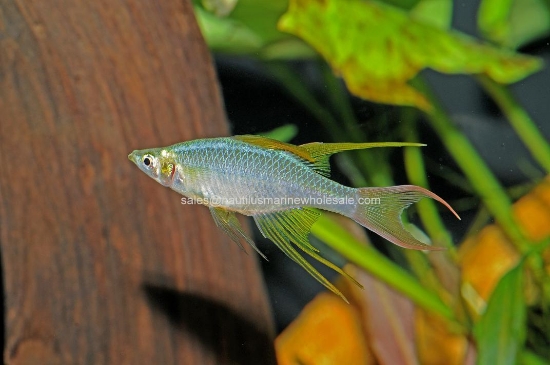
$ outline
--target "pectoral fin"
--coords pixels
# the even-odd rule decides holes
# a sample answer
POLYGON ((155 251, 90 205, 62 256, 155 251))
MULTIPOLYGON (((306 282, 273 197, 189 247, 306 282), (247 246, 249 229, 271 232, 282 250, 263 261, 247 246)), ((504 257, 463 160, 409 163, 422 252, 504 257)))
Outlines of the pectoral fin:
POLYGON ((258 249, 253 240, 246 235, 243 230, 234 212, 228 211, 221 208, 209 207, 211 213, 217 226, 223 230, 242 250, 246 252, 241 242, 242 239, 249 244, 261 257, 267 260, 267 257, 258 249))
POLYGON ((337 288, 321 274, 303 257, 299 253, 291 243, 293 243, 304 252, 342 275, 347 277, 360 287, 362 286, 354 279, 335 265, 318 254, 318 250, 311 245, 307 238, 312 226, 320 215, 316 210, 305 208, 300 208, 277 212, 260 214, 253 216, 260 230, 264 236, 274 242, 287 256, 300 265, 311 275, 322 284, 347 302, 347 300, 337 288))

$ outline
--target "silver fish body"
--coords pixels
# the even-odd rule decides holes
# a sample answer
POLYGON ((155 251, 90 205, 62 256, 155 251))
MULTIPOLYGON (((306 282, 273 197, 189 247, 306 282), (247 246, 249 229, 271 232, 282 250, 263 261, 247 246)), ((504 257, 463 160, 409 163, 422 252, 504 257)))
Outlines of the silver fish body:
POLYGON ((176 156, 177 168, 171 188, 181 194, 198 200, 249 216, 259 213, 266 213, 308 206, 347 215, 356 207, 349 203, 357 201, 356 189, 341 185, 315 172, 299 158, 288 152, 263 148, 230 138, 220 138, 187 142, 175 145, 173 150, 176 156))

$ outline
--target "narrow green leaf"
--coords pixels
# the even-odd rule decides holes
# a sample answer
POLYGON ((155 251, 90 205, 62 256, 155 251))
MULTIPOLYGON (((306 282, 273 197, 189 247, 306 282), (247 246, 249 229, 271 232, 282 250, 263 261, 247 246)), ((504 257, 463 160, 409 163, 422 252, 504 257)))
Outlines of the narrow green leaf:
POLYGON ((507 364, 516 364, 524 343, 526 334, 526 308, 523 291, 523 270, 521 262, 501 278, 490 298, 485 312, 474 328, 474 335, 477 341, 478 353, 478 364, 484 365, 507 364))
POLYGON ((282 126, 266 132, 260 133, 258 134, 265 137, 277 140, 284 142, 288 142, 294 138, 298 132, 298 128, 293 124, 287 124, 282 126))
POLYGON ((437 313, 454 322, 454 316, 452 310, 442 302, 440 298, 434 293, 423 287, 419 281, 403 269, 388 259, 371 246, 366 246, 334 221, 323 214, 312 228, 312 234, 321 240, 355 264, 411 299, 417 305, 429 311, 437 313))
POLYGON ((532 352, 528 351, 525 350, 520 356, 520 364, 527 365, 548 365, 550 364, 550 360, 546 359, 546 360, 540 357, 532 352))

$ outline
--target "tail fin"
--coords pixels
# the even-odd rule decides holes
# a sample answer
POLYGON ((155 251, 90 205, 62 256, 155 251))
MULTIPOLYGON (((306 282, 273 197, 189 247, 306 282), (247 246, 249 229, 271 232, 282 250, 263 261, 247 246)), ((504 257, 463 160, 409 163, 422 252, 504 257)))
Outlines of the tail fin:
POLYGON ((427 245, 414 238, 404 227, 401 220, 401 214, 405 208, 425 197, 429 197, 438 201, 444 205, 459 219, 458 214, 452 209, 450 205, 437 195, 421 187, 410 185, 403 185, 381 188, 358 188, 358 201, 356 210, 352 217, 358 223, 388 240, 393 243, 404 248, 420 250, 442 250, 444 248, 427 245))

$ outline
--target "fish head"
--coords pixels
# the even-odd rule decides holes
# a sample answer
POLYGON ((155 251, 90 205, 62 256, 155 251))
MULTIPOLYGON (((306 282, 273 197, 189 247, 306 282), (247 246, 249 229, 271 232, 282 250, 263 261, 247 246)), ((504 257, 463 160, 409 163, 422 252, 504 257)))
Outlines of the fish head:
POLYGON ((175 159, 172 153, 166 149, 160 148, 153 148, 155 149, 136 150, 129 154, 128 158, 138 166, 139 169, 164 186, 169 187, 172 185, 174 176, 176 169, 175 159))

